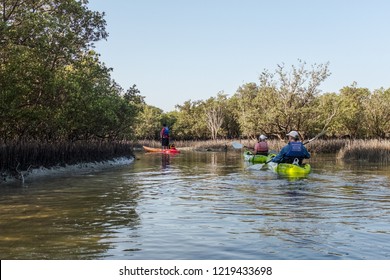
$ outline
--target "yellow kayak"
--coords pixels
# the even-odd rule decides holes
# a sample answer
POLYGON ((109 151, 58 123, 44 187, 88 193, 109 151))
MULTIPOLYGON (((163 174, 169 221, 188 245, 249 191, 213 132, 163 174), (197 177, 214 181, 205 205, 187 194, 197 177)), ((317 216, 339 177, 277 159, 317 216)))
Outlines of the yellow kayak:
POLYGON ((296 165, 297 164, 283 163, 277 163, 272 162, 268 163, 268 165, 271 170, 280 175, 286 176, 289 177, 304 177, 308 175, 311 171, 311 167, 310 164, 296 165))
POLYGON ((266 156, 267 155, 255 155, 251 152, 249 151, 245 151, 244 154, 244 160, 247 161, 254 163, 265 163, 275 156, 277 155, 272 153, 271 153, 266 156))

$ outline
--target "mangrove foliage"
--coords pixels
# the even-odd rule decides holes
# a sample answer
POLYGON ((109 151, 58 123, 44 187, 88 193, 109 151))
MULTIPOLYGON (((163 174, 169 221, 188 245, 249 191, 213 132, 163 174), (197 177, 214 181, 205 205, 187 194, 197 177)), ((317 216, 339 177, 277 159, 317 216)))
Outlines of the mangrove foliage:
POLYGON ((0 7, 0 119, 1 117, 0 134, 4 142, 15 141, 41 141, 48 142, 90 140, 120 140, 132 137, 132 126, 143 101, 135 85, 126 92, 110 77, 110 69, 99 60, 99 55, 93 49, 95 42, 107 38, 106 25, 103 14, 89 10, 86 1, 64 0, 14 1, 0 0, 0 7))

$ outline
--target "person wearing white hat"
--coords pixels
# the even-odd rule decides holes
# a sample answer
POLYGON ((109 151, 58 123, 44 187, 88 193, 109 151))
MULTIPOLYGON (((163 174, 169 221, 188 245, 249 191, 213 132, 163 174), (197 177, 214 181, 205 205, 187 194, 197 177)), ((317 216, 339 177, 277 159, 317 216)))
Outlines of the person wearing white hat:
POLYGON ((254 154, 257 155, 268 155, 268 149, 269 151, 268 144, 266 141, 267 137, 263 134, 259 136, 259 140, 258 141, 255 145, 254 148, 254 154))
POLYGON ((307 150, 305 146, 303 144, 299 139, 299 133, 296 131, 291 131, 285 136, 289 136, 289 141, 287 145, 282 148, 278 155, 273 158, 271 162, 282 163, 291 163, 295 162, 295 158, 299 160, 299 164, 302 164, 303 159, 307 159, 310 158, 310 154, 307 150))

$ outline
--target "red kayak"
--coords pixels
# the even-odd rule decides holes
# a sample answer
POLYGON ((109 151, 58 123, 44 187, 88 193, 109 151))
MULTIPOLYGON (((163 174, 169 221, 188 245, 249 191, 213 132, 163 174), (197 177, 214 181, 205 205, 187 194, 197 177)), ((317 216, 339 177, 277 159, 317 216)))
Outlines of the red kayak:
POLYGON ((143 147, 146 152, 162 153, 173 154, 180 153, 180 151, 173 147, 174 148, 167 149, 155 148, 144 146, 143 147))

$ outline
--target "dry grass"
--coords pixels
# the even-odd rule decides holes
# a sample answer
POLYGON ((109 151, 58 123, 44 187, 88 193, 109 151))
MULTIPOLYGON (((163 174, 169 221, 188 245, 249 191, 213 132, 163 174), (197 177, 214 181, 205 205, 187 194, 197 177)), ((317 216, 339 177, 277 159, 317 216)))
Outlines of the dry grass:
POLYGON ((357 160, 362 161, 373 162, 390 163, 390 140, 370 140, 366 141, 362 140, 356 140, 351 142, 343 148, 337 153, 337 158, 348 161, 351 160, 357 160))
MULTIPOLYGON (((210 151, 228 151, 235 150, 232 146, 232 142, 237 142, 251 149, 253 148, 256 142, 255 140, 241 139, 235 139, 231 140, 220 140, 212 141, 214 140, 200 141, 178 141, 170 142, 175 144, 180 150, 210 151)), ((312 142, 307 144, 309 151, 313 153, 337 153, 340 149, 348 144, 350 140, 316 140, 312 142)), ((134 145, 135 149, 142 150, 143 145, 157 148, 161 147, 161 143, 159 141, 149 140, 142 140, 144 141, 139 141, 134 145)), ((287 141, 273 140, 269 140, 268 143, 271 151, 278 151, 286 145, 287 141)))
MULTIPOLYGON (((336 153, 342 148, 346 146, 349 142, 349 140, 340 140, 336 139, 332 140, 322 140, 318 139, 318 140, 313 141, 310 143, 306 144, 306 146, 311 153, 336 153)), ((287 141, 275 140, 268 140, 268 142, 270 150, 275 151, 280 151, 287 143, 287 141)), ((251 148, 255 145, 256 141, 254 140, 243 140, 240 142, 239 140, 235 142, 239 142, 244 145, 251 148)))
POLYGON ((306 144, 306 146, 311 153, 316 153, 327 154, 336 153, 350 143, 350 140, 340 139, 330 139, 328 140, 318 139, 310 143, 306 144))

